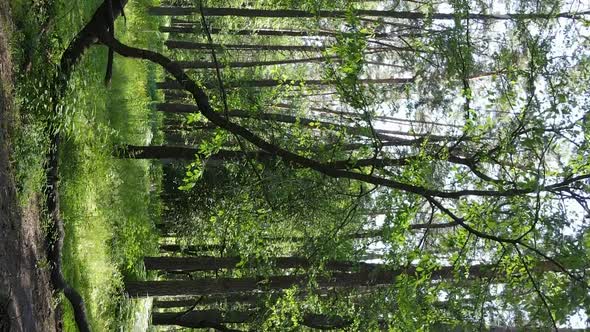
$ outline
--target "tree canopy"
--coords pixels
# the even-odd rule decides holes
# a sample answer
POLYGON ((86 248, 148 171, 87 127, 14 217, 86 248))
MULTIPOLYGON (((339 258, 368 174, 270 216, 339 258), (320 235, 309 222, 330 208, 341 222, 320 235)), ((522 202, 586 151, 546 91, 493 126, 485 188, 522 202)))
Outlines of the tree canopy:
POLYGON ((165 99, 154 108, 166 115, 167 146, 118 146, 116 153, 120 157, 162 159, 166 161, 166 179, 162 195, 168 208, 162 221, 162 257, 145 258, 151 269, 162 271, 160 280, 126 284, 131 296, 194 296, 178 306, 191 308, 187 312, 154 311, 154 324, 225 330, 280 330, 327 329, 408 331, 491 328, 501 326, 520 328, 559 328, 580 320, 590 307, 587 272, 590 246, 588 194, 590 173, 588 127, 590 69, 588 5, 581 1, 247 1, 215 2, 170 1, 149 9, 149 14, 169 17, 169 24, 159 29, 168 37, 166 55, 123 44, 106 31, 98 34, 100 42, 122 56, 153 61, 165 70, 167 77, 157 84, 165 99))

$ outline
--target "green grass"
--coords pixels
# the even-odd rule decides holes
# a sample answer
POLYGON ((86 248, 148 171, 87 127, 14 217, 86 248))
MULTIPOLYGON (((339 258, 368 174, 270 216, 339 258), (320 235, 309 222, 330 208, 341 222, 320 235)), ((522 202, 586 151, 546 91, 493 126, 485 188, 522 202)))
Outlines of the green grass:
MULTIPOLYGON (((70 80, 69 89, 59 116, 51 118, 58 123, 63 139, 60 160, 60 178, 61 210, 65 225, 66 234, 63 256, 63 272, 68 280, 84 297, 93 331, 134 331, 146 329, 149 303, 126 299, 122 293, 123 280, 145 278, 140 258, 157 250, 157 239, 153 223, 160 213, 158 190, 162 171, 157 164, 143 160, 120 160, 111 156, 114 146, 121 143, 146 144, 162 139, 156 129, 161 120, 149 107, 156 96, 152 83, 160 73, 154 65, 132 59, 116 58, 112 86, 106 89, 103 82, 106 65, 106 48, 94 46, 87 52, 70 80)), ((33 1, 45 9, 36 15, 26 15, 32 1, 10 0, 18 26, 13 43, 17 63, 26 63, 28 58, 32 58, 32 66, 27 73, 22 69, 17 82, 17 102, 19 111, 12 135, 14 163, 19 185, 19 196, 23 205, 43 188, 43 160, 48 144, 44 128, 52 101, 49 97, 48 88, 56 68, 48 63, 57 63, 59 56, 77 30, 87 21, 101 0, 75 2, 33 1), (36 39, 37 30, 50 17, 50 32, 36 39)), ((151 0, 131 0, 126 8, 127 22, 117 21, 117 29, 120 39, 133 45, 158 49, 160 44, 158 35, 154 33, 159 23, 147 17, 141 9, 155 2, 151 0)), ((67 301, 62 301, 64 310, 64 331, 76 331, 71 309, 67 301)))

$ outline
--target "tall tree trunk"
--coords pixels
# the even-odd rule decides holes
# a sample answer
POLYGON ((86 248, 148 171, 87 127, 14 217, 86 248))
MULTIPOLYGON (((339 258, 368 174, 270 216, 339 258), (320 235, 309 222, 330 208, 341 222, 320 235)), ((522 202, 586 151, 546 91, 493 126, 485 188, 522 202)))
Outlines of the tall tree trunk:
MULTIPOLYGON (((171 40, 166 40, 165 45, 170 49, 197 50, 209 50, 212 48, 216 50, 227 50, 250 51, 278 51, 301 52, 321 52, 330 48, 330 46, 322 45, 323 46, 307 45, 280 45, 248 44, 213 44, 187 41, 171 40)), ((380 43, 379 47, 372 47, 366 48, 366 52, 373 53, 382 52, 388 50, 394 50, 398 52, 416 52, 425 53, 412 47, 401 47, 384 43, 380 43)))
MULTIPOLYGON (((373 116, 372 119, 373 119, 385 122, 393 122, 411 125, 427 125, 448 127, 461 128, 463 126, 456 125, 446 124, 428 121, 406 119, 387 116, 373 116)), ((332 114, 338 116, 340 116, 359 119, 358 118, 362 117, 362 114, 354 112, 342 111, 335 110, 325 107, 310 107, 309 109, 315 112, 332 114)), ((285 103, 279 103, 271 105, 272 106, 284 109, 292 109, 296 108, 293 105, 285 103)))
MULTIPOLYGON (((337 31, 319 30, 306 31, 300 30, 263 29, 257 29, 253 30, 245 29, 238 30, 226 29, 212 28, 209 30, 211 34, 219 34, 224 33, 228 35, 247 36, 275 36, 279 37, 283 36, 288 37, 335 37, 343 33, 337 31)), ((183 33, 187 34, 196 33, 202 33, 201 23, 193 22, 186 22, 181 25, 169 26, 160 26, 159 31, 167 33, 183 33)), ((393 35, 390 33, 375 33, 370 36, 376 38, 385 38, 393 35)))
MULTIPOLYGON (((144 257, 144 263, 146 270, 181 271, 187 272, 202 271, 212 271, 222 269, 234 269, 243 259, 236 256, 230 257, 197 256, 199 257, 144 257)), ((313 264, 306 258, 293 256, 291 257, 274 257, 269 259, 269 265, 278 269, 301 268, 310 268, 313 264)), ((366 269, 371 270, 384 267, 379 265, 360 262, 331 260, 325 263, 325 268, 332 271, 351 271, 357 269, 366 269)), ((251 261, 246 263, 243 267, 257 266, 257 261, 251 261)))
MULTIPOLYGON (((243 118, 277 122, 291 124, 296 124, 314 129, 325 129, 339 131, 344 131, 351 134, 364 137, 373 138, 373 134, 369 128, 361 127, 355 127, 329 122, 313 119, 300 117, 287 114, 271 113, 265 113, 253 114, 250 112, 239 110, 231 110, 228 115, 235 118, 243 118)), ((384 141, 388 141, 395 140, 396 137, 390 135, 396 135, 418 137, 427 137, 432 141, 448 141, 452 137, 423 134, 417 134, 409 132, 398 131, 383 129, 375 129, 374 131, 377 137, 384 141)), ((194 105, 174 103, 158 103, 155 110, 171 113, 199 113, 198 107, 194 105)))
MULTIPOLYGON (((168 281, 129 281, 125 283, 126 292, 132 297, 161 296, 181 296, 240 293, 258 290, 283 290, 297 285, 302 286, 309 280, 305 275, 287 275, 285 276, 274 276, 266 278, 258 277, 236 278, 204 278, 186 281, 182 280, 168 281)), ((335 273, 330 277, 320 277, 315 280, 319 287, 350 287, 369 286, 393 284, 398 276, 403 274, 410 275, 417 275, 416 267, 388 270, 365 270, 353 273, 335 273)), ((469 276, 473 278, 481 278, 494 276, 496 265, 473 265, 468 268, 469 276)), ((430 273, 432 280, 454 278, 454 267, 450 266, 436 269, 430 273)), ((539 272, 560 272, 561 268, 549 261, 540 261, 535 264, 534 269, 539 272)))
MULTIPOLYGON (((210 34, 221 34, 247 36, 283 36, 319 38, 322 37, 335 37, 341 35, 341 31, 324 29, 307 31, 297 30, 286 30, 267 28, 261 28, 253 30, 244 29, 238 30, 229 29, 209 28, 210 34)), ((436 29, 399 22, 387 22, 388 26, 397 28, 386 32, 376 32, 367 36, 373 39, 402 37, 405 38, 431 36, 435 34, 452 32, 450 28, 442 29, 436 29)), ((194 21, 175 18, 171 19, 171 26, 161 26, 159 31, 171 33, 203 33, 202 28, 202 23, 194 21)))
MULTIPOLYGON (((166 312, 166 313, 152 312, 152 325, 174 325, 186 327, 198 328, 211 327, 215 328, 221 325, 231 323, 247 323, 253 321, 257 316, 257 312, 253 311, 234 311, 202 310, 198 311, 194 310, 183 314, 166 312)), ((351 324, 352 320, 333 315, 307 314, 303 314, 300 324, 311 328, 324 330, 341 329, 351 324)))
POLYGON ((196 298, 176 300, 154 300, 153 305, 154 308, 174 308, 191 307, 195 305, 207 305, 223 303, 228 303, 255 304, 263 301, 269 297, 275 299, 279 297, 281 293, 239 293, 237 294, 223 294, 218 296, 214 295, 210 296, 204 296, 196 298))
POLYGON ((160 325, 174 325, 195 328, 212 328, 218 331, 237 331, 225 327, 224 324, 231 323, 244 323, 250 321, 254 312, 238 311, 223 312, 218 310, 211 309, 197 311, 195 310, 185 313, 165 312, 167 313, 153 312, 152 315, 152 324, 157 326, 160 325))
MULTIPOLYGON (((229 88, 251 88, 274 87, 288 84, 293 85, 303 85, 324 86, 328 86, 334 83, 334 82, 323 80, 286 80, 264 79, 257 80, 246 80, 231 82, 224 82, 224 87, 229 88)), ((358 84, 408 84, 414 82, 414 78, 385 78, 383 79, 362 79, 358 80, 358 84)), ((162 82, 156 82, 156 88, 160 89, 179 90, 183 88, 174 80, 167 80, 162 82)), ((218 84, 216 83, 205 83, 204 87, 211 88, 215 88, 218 84)))
MULTIPOLYGON (((201 155, 200 151, 196 148, 184 146, 143 146, 125 145, 118 148, 114 154, 118 157, 122 158, 143 159, 165 159, 188 160, 194 160, 197 154, 206 159, 208 163, 215 164, 231 161, 237 161, 245 158, 249 158, 263 163, 268 162, 273 162, 277 156, 263 151, 249 151, 245 152, 233 150, 221 150, 214 154, 206 158, 201 155)), ((328 166, 338 169, 349 169, 359 167, 374 167, 378 168, 403 166, 414 160, 421 160, 416 156, 409 156, 396 159, 392 158, 369 158, 354 160, 338 160, 325 163, 328 166)), ((448 155, 448 159, 441 159, 452 163, 470 166, 471 161, 448 155)), ((435 225, 428 227, 422 225, 418 228, 440 228, 449 227, 456 224, 452 223, 438 227, 435 225)))
POLYGON ((325 50, 326 46, 300 45, 264 45, 242 44, 214 44, 174 40, 167 40, 165 44, 169 49, 200 50, 209 50, 213 48, 217 50, 238 50, 245 51, 243 50, 264 51, 283 51, 306 52, 316 52, 325 50))
MULTIPOLYGON (((259 67, 290 64, 309 63, 319 62, 324 61, 329 58, 321 56, 321 57, 302 58, 296 59, 275 60, 265 61, 236 62, 219 63, 219 67, 224 68, 242 68, 259 67)), ((175 63, 184 69, 210 69, 217 68, 218 64, 214 62, 206 61, 179 61, 175 63)))
MULTIPOLYGON (((235 16, 240 17, 301 18, 306 17, 310 18, 319 17, 325 18, 336 17, 345 17, 348 12, 337 10, 322 10, 315 12, 300 10, 283 9, 275 10, 254 9, 242 8, 203 8, 203 14, 206 16, 235 16)), ((354 12, 359 16, 417 20, 431 19, 440 20, 453 20, 457 18, 457 14, 453 13, 428 13, 404 11, 370 10, 359 9, 354 12)), ((470 13, 466 15, 461 15, 461 18, 468 18, 472 20, 506 20, 525 19, 580 18, 584 15, 590 14, 590 12, 573 13, 565 12, 556 14, 530 13, 485 14, 481 13, 470 13)), ((201 12, 200 8, 196 7, 171 7, 161 6, 159 7, 150 7, 148 10, 149 14, 159 16, 177 16, 190 15, 201 12)))

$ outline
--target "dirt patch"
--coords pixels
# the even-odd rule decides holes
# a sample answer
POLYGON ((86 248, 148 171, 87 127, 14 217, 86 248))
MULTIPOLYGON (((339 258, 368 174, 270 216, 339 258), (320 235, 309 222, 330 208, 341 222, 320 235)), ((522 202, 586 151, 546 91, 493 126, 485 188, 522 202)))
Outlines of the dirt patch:
POLYGON ((23 212, 19 206, 17 200, 14 180, 9 161, 9 139, 8 134, 11 122, 12 92, 12 65, 8 48, 8 30, 12 26, 8 4, 4 1, 0 1, 0 332, 11 331, 58 331, 49 273, 49 268, 45 258, 44 239, 41 229, 39 205, 40 197, 34 198, 23 212))

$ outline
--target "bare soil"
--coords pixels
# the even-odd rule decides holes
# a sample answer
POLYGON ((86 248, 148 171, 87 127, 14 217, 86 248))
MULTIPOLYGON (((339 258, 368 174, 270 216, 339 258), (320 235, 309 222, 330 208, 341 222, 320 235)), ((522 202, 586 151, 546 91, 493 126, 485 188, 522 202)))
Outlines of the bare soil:
POLYGON ((56 304, 49 277, 49 266, 46 259, 39 205, 42 200, 41 196, 32 199, 24 210, 18 204, 13 174, 9 160, 10 140, 9 134, 13 112, 13 85, 12 64, 8 44, 8 38, 12 25, 7 1, 0 1, 0 332, 15 331, 15 332, 56 331, 60 330, 55 308, 56 304))

